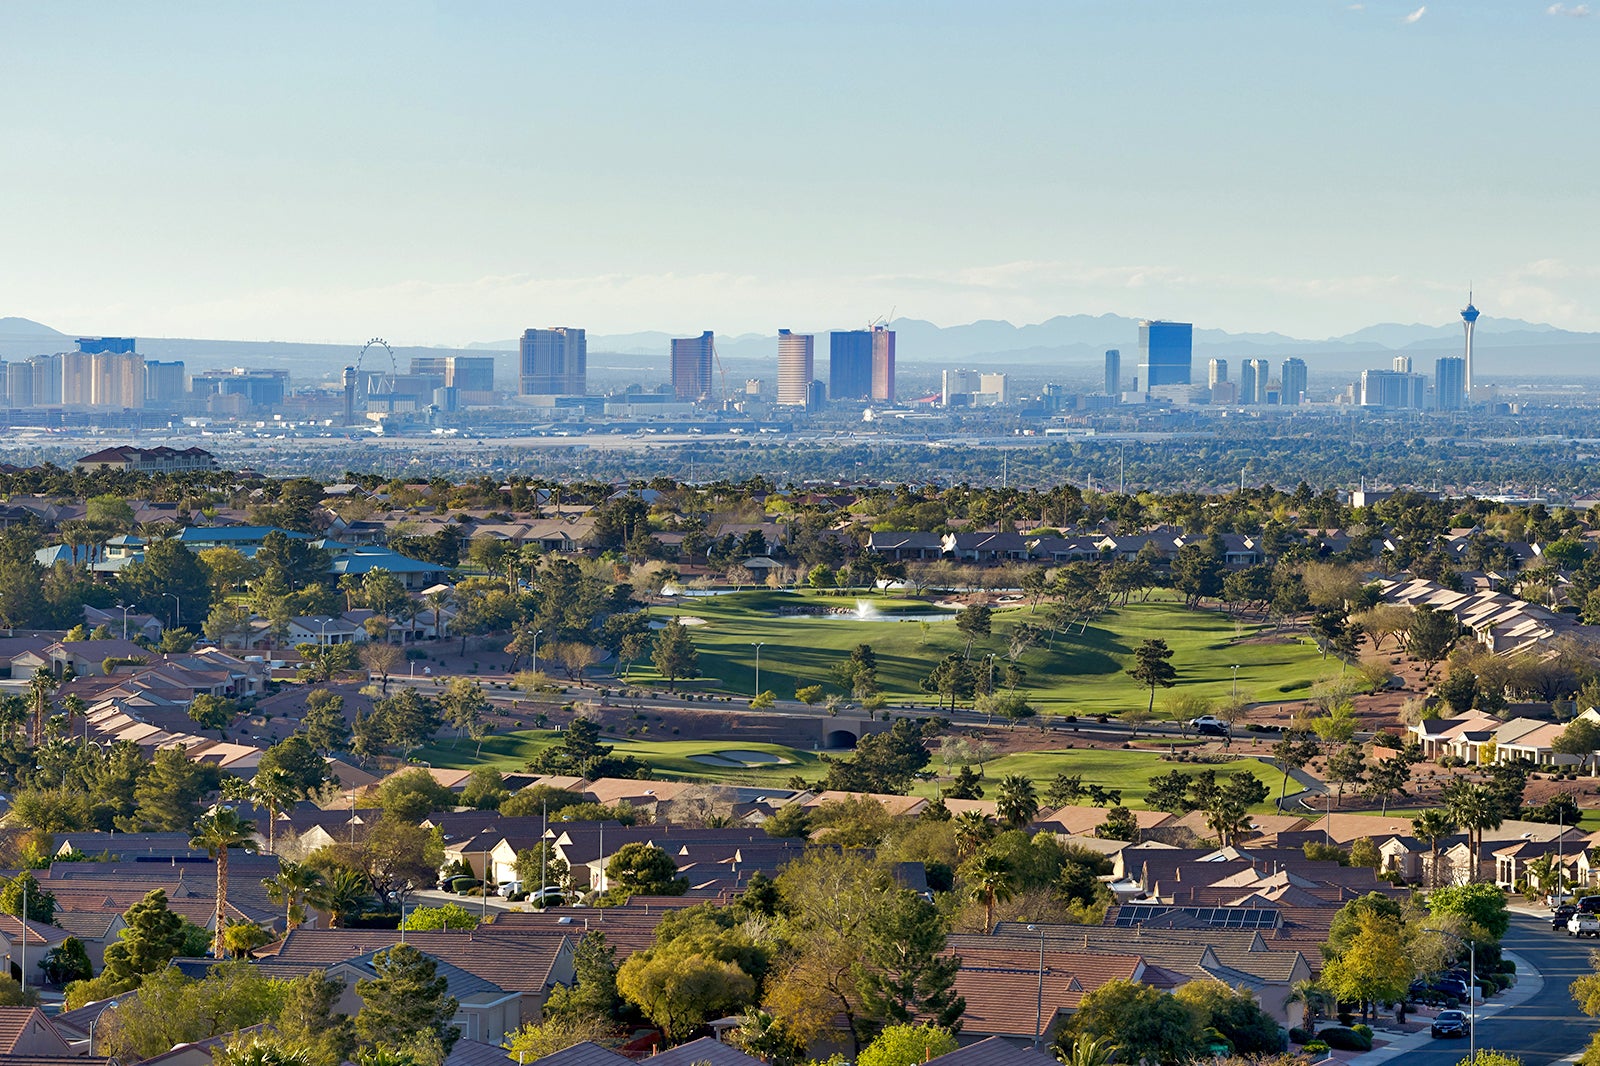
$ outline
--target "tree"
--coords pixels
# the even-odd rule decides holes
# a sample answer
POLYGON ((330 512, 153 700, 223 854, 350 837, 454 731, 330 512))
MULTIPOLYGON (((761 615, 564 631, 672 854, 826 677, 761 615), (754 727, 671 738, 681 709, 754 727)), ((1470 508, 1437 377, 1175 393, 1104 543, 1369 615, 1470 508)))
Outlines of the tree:
POLYGON ((0 912, 16 917, 24 917, 28 920, 48 924, 54 924, 57 901, 53 894, 42 890, 30 871, 25 870, 8 879, 0 890, 0 912), (24 899, 26 903, 26 914, 24 914, 24 899))
POLYGON ((1573 720, 1551 743, 1552 752, 1578 757, 1580 772, 1588 767, 1590 758, 1600 746, 1600 726, 1586 718, 1579 717, 1573 720))
POLYGON ((344 750, 349 744, 350 731, 343 712, 343 697, 326 689, 318 688, 307 692, 305 699, 305 709, 296 735, 302 735, 314 751, 325 756, 344 750))
POLYGON ((1126 672, 1136 680, 1150 688, 1150 699, 1146 714, 1152 714, 1156 687, 1171 688, 1175 683, 1176 671, 1169 661, 1173 653, 1164 640, 1158 637, 1144 640, 1135 651, 1135 663, 1126 672))
POLYGON ((1343 792, 1347 786, 1359 785, 1364 781, 1366 771, 1365 752, 1361 745, 1351 742, 1328 757, 1326 765, 1326 775, 1328 780, 1337 784, 1336 803, 1342 803, 1343 792))
POLYGON ((664 850, 654 845, 640 842, 630 842, 620 847, 606 864, 606 881, 609 894, 620 903, 635 895, 682 895, 687 889, 687 881, 677 877, 677 865, 664 850))
POLYGON ((673 684, 680 678, 692 678, 698 676, 698 654, 686 629, 676 617, 669 618, 657 636, 652 657, 652 663, 659 674, 673 684))
MULTIPOLYGON (((504 1044, 513 1060, 532 1064, 582 1042, 602 1042, 612 1036, 615 1026, 608 1018, 586 1016, 576 1017, 551 1015, 547 1010, 544 1021, 530 1022, 507 1034, 504 1044)), ((562 991, 563 986, 557 985, 552 994, 552 999, 562 991)))
POLYGON ((469 733, 479 740, 479 751, 481 755, 481 739, 486 718, 493 710, 492 705, 478 682, 465 678, 457 677, 448 682, 443 692, 438 699, 445 722, 456 728, 459 736, 469 733))
POLYGON ((308 894, 316 891, 323 884, 323 874, 308 865, 281 859, 279 874, 262 880, 270 901, 285 906, 286 929, 292 929, 303 923, 305 916, 304 907, 308 894))
POLYGON ((1012 774, 1002 778, 997 799, 997 812, 1001 820, 1014 828, 1022 828, 1033 821, 1039 811, 1039 803, 1033 782, 1021 774, 1012 774))
POLYGON ((936 907, 909 890, 900 889, 879 906, 865 946, 861 996, 864 1015, 904 1024, 923 1017, 950 1033, 958 1030, 966 1002, 954 992, 954 982, 961 963, 960 956, 943 956, 946 943, 946 923, 936 907))
POLYGON ((1429 847, 1430 857, 1426 881, 1428 887, 1437 887, 1439 883, 1438 871, 1439 851, 1440 844, 1458 831, 1457 823, 1446 808, 1429 808, 1411 820, 1414 838, 1429 847))
POLYGON ((124 928, 118 932, 118 941, 107 946, 104 953, 104 973, 125 988, 137 983, 139 978, 163 967, 180 952, 184 945, 185 933, 183 918, 169 909, 165 890, 155 889, 123 913, 124 928))
POLYGON ((1453 821, 1467 831, 1469 856, 1468 880, 1477 881, 1478 857, 1481 853, 1482 834, 1485 830, 1498 828, 1504 820, 1504 814, 1497 798, 1488 786, 1464 781, 1458 781, 1446 788, 1443 796, 1445 807, 1453 821))
POLYGON ((1460 633, 1460 625, 1455 616, 1447 611, 1440 611, 1428 605, 1421 605, 1415 608, 1406 630, 1406 650, 1410 656, 1424 664, 1423 682, 1427 682, 1435 666, 1448 655, 1460 633))
POLYGON ((958 630, 968 636, 967 654, 970 655, 971 644, 991 634, 993 610, 985 604, 974 604, 961 610, 955 617, 955 624, 958 630))
POLYGON ((1281 806, 1286 795, 1287 784, 1293 772, 1300 770, 1319 754, 1319 746, 1302 730, 1289 729, 1284 732, 1280 740, 1275 743, 1270 750, 1274 760, 1283 773, 1279 804, 1281 806))
POLYGON ((1388 802, 1392 796, 1409 797, 1406 787, 1410 780, 1412 767, 1416 761, 1411 750, 1404 750, 1388 758, 1378 761, 1370 767, 1367 789, 1368 796, 1380 798, 1382 814, 1386 815, 1388 802))
POLYGON ((180 832, 190 830, 199 816, 201 798, 218 787, 221 775, 215 766, 190 761, 182 747, 156 750, 147 769, 138 776, 134 792, 134 809, 132 815, 117 818, 117 828, 126 831, 180 832))
POLYGON ((1509 928, 1510 919, 1504 892, 1496 885, 1484 883, 1438 887, 1426 895, 1425 904, 1432 915, 1443 917, 1456 917, 1465 921, 1475 937, 1481 934, 1498 943, 1509 928))
POLYGON ((390 675, 404 662, 404 653, 398 646, 375 640, 369 640, 359 649, 359 658, 368 675, 377 674, 380 679, 380 695, 386 696, 390 675))
POLYGON ((680 1040, 701 1026, 708 1019, 748 1004, 755 994, 755 982, 738 965, 692 949, 675 950, 669 945, 630 955, 617 972, 617 988, 626 999, 638 1006, 662 1031, 669 1040, 680 1040))
POLYGON ((1414 974, 1400 919, 1374 910, 1363 910, 1356 916, 1356 931, 1345 950, 1324 967, 1320 984, 1341 1000, 1361 1003, 1364 1017, 1370 1015, 1371 1004, 1396 1001, 1405 996, 1414 974))
POLYGON ((886 1027, 857 1057, 857 1066, 915 1066, 958 1049, 957 1039, 952 1033, 935 1025, 928 1024, 916 1025, 900 1024, 886 1027))
POLYGON ((573 955, 574 981, 570 986, 558 986, 552 991, 543 1011, 547 1018, 569 1022, 590 1021, 611 1027, 622 1006, 616 981, 618 967, 614 951, 607 943, 603 931, 585 931, 579 940, 573 955))
POLYGON ((120 572, 120 583, 133 599, 149 603, 161 602, 168 596, 175 597, 180 606, 175 606, 172 622, 173 627, 181 627, 186 619, 204 619, 210 611, 212 594, 211 575, 197 555, 176 538, 151 540, 146 546, 143 556, 120 572), (189 613, 180 617, 179 610, 189 613))
POLYGON ((1093 1039, 1116 1046, 1120 1061, 1186 1062, 1192 1057, 1199 1034, 1199 1026, 1194 1015, 1171 995, 1139 982, 1119 979, 1107 982, 1084 996, 1076 1013, 1064 1028, 1062 1040, 1093 1039))
POLYGON ((985 932, 994 928, 994 911, 996 904, 1010 900, 1014 889, 1014 876, 1009 864, 1001 855, 989 854, 981 857, 972 869, 970 880, 974 892, 983 900, 985 907, 985 932))
POLYGON ((29 624, 42 613, 45 605, 42 590, 45 572, 34 553, 39 546, 35 532, 25 526, 12 526, 0 531, 0 622, 9 632, 20 626, 29 624))
POLYGON ((377 976, 358 980, 355 987, 364 1004, 355 1018, 355 1032, 365 1047, 403 1047, 414 1042, 418 1037, 435 1038, 447 1054, 461 1034, 450 1022, 458 1010, 458 1001, 447 993, 448 979, 438 976, 435 961, 406 943, 375 953, 371 965, 377 976))
POLYGON ((306 894, 307 901, 330 915, 329 928, 343 927, 350 918, 361 914, 373 904, 368 878, 358 870, 347 868, 337 868, 323 878, 320 883, 307 889, 306 894))
POLYGON ((61 944, 47 951, 39 967, 49 983, 62 986, 75 981, 88 980, 93 977, 92 963, 85 946, 76 936, 68 936, 61 944))
POLYGON ((937 694, 941 697, 938 705, 942 706, 944 698, 948 698, 953 712, 959 701, 971 698, 975 690, 977 681, 972 664, 952 652, 933 667, 928 676, 918 683, 922 691, 937 694))
POLYGON ((107 1044, 101 1051, 131 1061, 152 1057, 177 1045, 204 1040, 267 1022, 277 1011, 282 999, 282 985, 250 965, 242 963, 222 963, 212 967, 203 979, 196 981, 169 967, 147 975, 135 996, 126 997, 116 1011, 110 1029, 101 1028, 107 1044))
POLYGON ((221 739, 238 712, 238 706, 232 700, 202 693, 193 697, 188 713, 189 717, 202 728, 216 729, 221 739))
POLYGON ((931 758, 926 746, 922 727, 908 719, 902 718, 895 721, 888 731, 862 737, 850 758, 830 760, 824 788, 837 791, 903 794, 910 786, 913 777, 927 765, 931 758))
POLYGON ((473 914, 457 903, 449 903, 437 906, 424 906, 413 909, 401 924, 401 928, 409 931, 455 929, 476 929, 479 924, 479 917, 473 914))
POLYGON ((219 959, 225 958, 224 931, 227 924, 228 854, 230 849, 243 846, 253 840, 255 825, 231 810, 221 809, 202 818, 196 823, 190 842, 191 846, 204 850, 216 862, 216 887, 214 956, 219 959))
POLYGON ((1195 980, 1181 986, 1172 993, 1178 1001, 1196 1015, 1203 1029, 1214 1029, 1226 1038, 1236 1053, 1243 1055, 1261 1054, 1279 1051, 1282 1036, 1277 1022, 1261 1008, 1254 994, 1242 986, 1236 990, 1217 980, 1195 980))
POLYGON ((1108 809, 1105 821, 1095 828, 1094 835, 1098 838, 1137 842, 1140 834, 1136 818, 1132 811, 1119 805, 1108 809))

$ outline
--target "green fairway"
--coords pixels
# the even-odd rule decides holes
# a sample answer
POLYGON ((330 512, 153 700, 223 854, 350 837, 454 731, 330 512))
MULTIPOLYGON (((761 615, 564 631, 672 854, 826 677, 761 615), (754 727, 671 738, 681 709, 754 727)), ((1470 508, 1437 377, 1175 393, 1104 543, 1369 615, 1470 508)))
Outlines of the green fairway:
MULTIPOLYGON (((1239 693, 1257 701, 1276 701, 1338 671, 1337 662, 1322 660, 1314 645, 1304 641, 1247 643, 1263 627, 1241 626, 1220 612, 1187 610, 1179 599, 1154 599, 1110 611, 1084 632, 1056 637, 1053 646, 1028 649, 1017 660, 1027 673, 1022 686, 1031 702, 1047 713, 1114 714, 1149 703, 1149 692, 1125 673, 1135 649, 1143 640, 1160 637, 1172 649, 1179 687, 1157 692, 1157 714, 1168 691, 1223 697, 1233 692, 1235 664, 1239 693)), ((929 603, 900 597, 835 596, 763 590, 679 601, 656 612, 704 619, 689 628, 705 678, 697 684, 742 694, 754 693, 755 643, 761 643, 761 687, 789 699, 798 687, 820 683, 830 692, 841 692, 834 670, 858 643, 871 644, 877 656, 879 682, 891 702, 930 700, 918 685, 937 661, 949 653, 965 654, 968 642, 952 619, 867 621, 851 615, 783 615, 783 607, 823 605, 851 610, 859 599, 891 619, 895 613, 927 613, 936 609, 929 603)), ((1042 616, 1024 606, 994 611, 992 635, 972 643, 972 658, 995 655, 997 676, 1005 665, 1011 627, 1022 621, 1042 622, 1042 616)), ((647 666, 633 670, 634 680, 657 680, 647 666)))
MULTIPOLYGON (((797 773, 812 777, 817 776, 817 754, 781 745, 734 740, 681 741, 677 740, 640 740, 606 737, 604 742, 615 746, 617 755, 632 755, 649 764, 657 775, 665 779, 713 781, 730 784, 781 786, 797 773), (746 767, 707 764, 689 757, 694 755, 711 756, 726 750, 764 753, 786 762, 746 767)), ((414 755, 417 761, 441 768, 468 769, 485 764, 504 771, 521 770, 526 761, 541 750, 559 742, 561 734, 555 731, 523 730, 492 736, 484 740, 482 758, 475 757, 475 745, 468 740, 457 746, 449 739, 418 750, 414 755)))

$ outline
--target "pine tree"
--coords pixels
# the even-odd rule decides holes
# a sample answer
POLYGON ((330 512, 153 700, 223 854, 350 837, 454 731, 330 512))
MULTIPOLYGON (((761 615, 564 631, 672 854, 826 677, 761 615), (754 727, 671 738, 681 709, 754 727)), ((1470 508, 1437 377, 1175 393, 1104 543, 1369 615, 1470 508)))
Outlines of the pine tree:
POLYGON ((459 1030, 450 1024, 459 1006, 457 999, 447 994, 448 981, 438 975, 435 961, 409 944, 401 944, 374 954, 372 965, 377 977, 357 980, 356 991, 364 1003, 355 1020, 356 1033, 364 1047, 402 1047, 422 1039, 436 1038, 447 1053, 460 1036, 459 1030))

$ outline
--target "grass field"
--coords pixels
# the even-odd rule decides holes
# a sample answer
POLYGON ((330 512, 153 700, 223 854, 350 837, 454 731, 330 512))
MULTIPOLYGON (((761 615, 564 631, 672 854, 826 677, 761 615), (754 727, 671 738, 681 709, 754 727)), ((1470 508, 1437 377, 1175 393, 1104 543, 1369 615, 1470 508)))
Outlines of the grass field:
MULTIPOLYGON (((1338 665, 1323 660, 1310 642, 1246 643, 1261 627, 1241 627, 1219 612, 1188 610, 1176 599, 1154 599, 1109 612, 1083 633, 1057 638, 1052 648, 1034 647, 1020 657, 1029 699, 1045 713, 1114 714, 1148 703, 1149 693, 1124 672, 1140 642, 1159 636, 1173 649, 1179 686, 1157 692, 1157 714, 1168 691, 1219 697, 1231 694, 1237 664, 1239 693, 1257 701, 1274 701, 1305 690, 1318 679, 1338 673, 1338 665)), ((877 655, 879 682, 892 701, 929 699, 917 685, 942 656, 966 652, 967 640, 950 619, 865 621, 848 616, 778 615, 780 607, 811 603, 850 607, 857 598, 761 590, 681 601, 657 612, 700 617, 706 624, 690 626, 704 678, 694 685, 748 695, 754 692, 755 643, 761 642, 761 687, 789 699, 797 687, 818 683, 839 692, 834 670, 858 643, 870 644, 877 655)), ((1008 632, 1018 621, 1041 620, 1025 606, 995 611, 992 635, 973 644, 972 657, 994 654, 1001 667, 1008 649, 1008 632)), ((862 597, 890 619, 895 612, 928 612, 932 604, 902 597, 862 597)), ((647 664, 631 674, 635 680, 655 679, 647 664)))
MULTIPOLYGON (((796 773, 814 780, 821 774, 816 753, 774 744, 737 741, 613 740, 618 754, 633 755, 648 763, 660 778, 744 785, 781 787, 796 773), (782 764, 741 769, 706 765, 689 758, 730 749, 763 752, 789 761, 782 764)), ((990 799, 999 780, 1007 774, 1022 774, 1034 780, 1041 794, 1057 773, 1081 774, 1085 783, 1123 790, 1124 805, 1142 809, 1150 776, 1176 768, 1194 773, 1200 766, 1163 763, 1158 752, 1085 749, 1058 750, 1006 754, 983 767, 990 799)), ((434 767, 463 769, 485 764, 504 770, 521 769, 527 759, 560 739, 555 731, 524 730, 490 737, 484 742, 482 759, 475 758, 472 741, 445 742, 419 750, 416 757, 434 767)), ((1263 780, 1276 798, 1282 774, 1258 759, 1246 757, 1216 768, 1225 774, 1247 769, 1263 780)), ((943 781, 918 782, 912 793, 932 797, 943 781)), ((1263 812, 1274 809, 1269 801, 1258 809, 1263 812)), ((928 769, 943 771, 936 760, 928 769)))

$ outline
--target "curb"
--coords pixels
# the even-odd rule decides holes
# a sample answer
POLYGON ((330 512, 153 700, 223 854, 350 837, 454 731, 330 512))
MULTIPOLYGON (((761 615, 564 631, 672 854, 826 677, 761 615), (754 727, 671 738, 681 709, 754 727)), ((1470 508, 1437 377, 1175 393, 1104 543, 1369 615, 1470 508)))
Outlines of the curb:
MULTIPOLYGON (((1496 999, 1478 1004, 1474 1013, 1477 1020, 1493 1017, 1506 1009, 1517 1006, 1532 999, 1542 991, 1544 980, 1539 971, 1515 952, 1506 951, 1502 954, 1517 965, 1517 984, 1496 999)), ((1375 1066, 1432 1043, 1432 1036, 1426 1028, 1417 1032, 1403 1035, 1384 1046, 1346 1060, 1346 1066, 1375 1066)))

